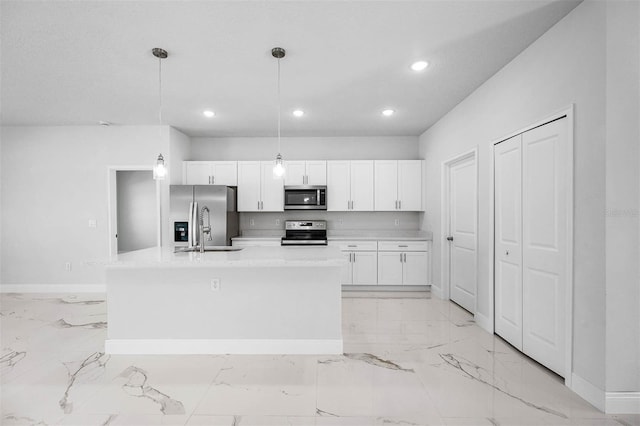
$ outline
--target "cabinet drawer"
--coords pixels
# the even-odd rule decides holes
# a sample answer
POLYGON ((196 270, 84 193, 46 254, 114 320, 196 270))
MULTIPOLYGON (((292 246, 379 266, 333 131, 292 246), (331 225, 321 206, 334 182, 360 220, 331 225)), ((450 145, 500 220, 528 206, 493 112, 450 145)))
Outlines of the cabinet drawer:
POLYGON ((428 241, 378 241, 378 250, 383 251, 428 251, 428 241))
POLYGON ((339 247, 343 251, 377 251, 377 241, 328 241, 328 245, 333 246, 339 247))

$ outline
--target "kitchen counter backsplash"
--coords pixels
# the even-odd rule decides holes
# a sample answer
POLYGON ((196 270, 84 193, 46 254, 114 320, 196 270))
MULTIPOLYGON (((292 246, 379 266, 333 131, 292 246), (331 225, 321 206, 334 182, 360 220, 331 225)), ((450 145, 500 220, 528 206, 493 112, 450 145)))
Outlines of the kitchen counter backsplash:
MULTIPOLYGON (((373 229, 366 230, 362 229, 354 230, 338 229, 340 230, 328 230, 327 234, 329 240, 352 240, 350 239, 366 240, 432 240, 432 233, 428 231, 415 230, 373 229)), ((284 235, 284 231, 276 230, 246 230, 238 237, 234 239, 279 239, 284 235)))
POLYGON ((289 220, 326 220, 328 232, 340 230, 374 230, 378 229, 389 230, 419 230, 421 224, 422 212, 338 212, 316 211, 287 211, 285 212, 263 212, 257 213, 243 212, 239 213, 239 227, 242 232, 261 230, 280 231, 284 234, 284 221, 289 220))

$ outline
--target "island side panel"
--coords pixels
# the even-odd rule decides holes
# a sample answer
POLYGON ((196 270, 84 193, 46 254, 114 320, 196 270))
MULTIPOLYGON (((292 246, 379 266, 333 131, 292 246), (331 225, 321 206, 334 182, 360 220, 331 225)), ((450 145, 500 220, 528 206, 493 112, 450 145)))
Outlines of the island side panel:
POLYGON ((339 266, 303 266, 244 267, 195 267, 175 266, 107 267, 108 339, 114 341, 127 340, 176 340, 185 339, 229 341, 247 340, 326 340, 341 341, 341 291, 339 266), (220 287, 218 291, 212 290, 211 279, 219 279, 220 287))

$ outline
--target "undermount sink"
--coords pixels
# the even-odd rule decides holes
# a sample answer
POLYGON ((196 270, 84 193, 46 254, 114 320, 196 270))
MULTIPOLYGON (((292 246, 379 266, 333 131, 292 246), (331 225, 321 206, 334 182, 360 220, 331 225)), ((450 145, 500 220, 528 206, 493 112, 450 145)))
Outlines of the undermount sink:
MULTIPOLYGON (((207 252, 222 252, 239 251, 243 249, 243 247, 223 246, 205 246, 204 251, 207 252)), ((175 253, 184 252, 199 252, 201 248, 197 247, 176 247, 174 251, 175 253)))

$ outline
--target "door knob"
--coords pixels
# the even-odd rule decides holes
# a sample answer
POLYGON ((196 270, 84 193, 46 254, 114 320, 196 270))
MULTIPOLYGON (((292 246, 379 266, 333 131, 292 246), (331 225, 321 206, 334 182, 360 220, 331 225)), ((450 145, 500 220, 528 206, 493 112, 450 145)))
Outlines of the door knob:
POLYGON ((509 251, 507 250, 506 249, 505 255, 509 256, 507 255, 509 255, 509 251))
POLYGON ((449 241, 453 241, 453 237, 451 236, 449 236, 445 238, 449 241))

